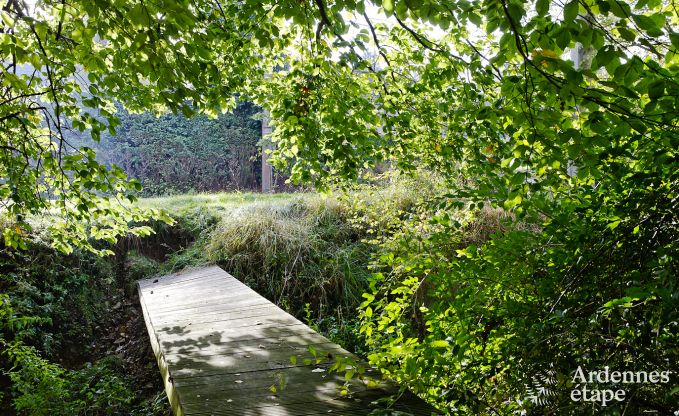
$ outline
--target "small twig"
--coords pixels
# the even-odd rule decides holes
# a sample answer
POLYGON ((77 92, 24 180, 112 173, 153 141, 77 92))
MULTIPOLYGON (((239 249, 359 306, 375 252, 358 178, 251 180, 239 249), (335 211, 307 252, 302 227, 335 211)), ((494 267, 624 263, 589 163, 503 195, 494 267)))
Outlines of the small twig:
POLYGON ((458 60, 467 65, 470 63, 468 62, 460 56, 454 54, 449 51, 441 49, 433 42, 422 35, 417 33, 416 31, 408 26, 396 16, 394 16, 399 25, 409 33, 410 33, 412 37, 426 49, 443 55, 449 58, 454 58, 458 60))

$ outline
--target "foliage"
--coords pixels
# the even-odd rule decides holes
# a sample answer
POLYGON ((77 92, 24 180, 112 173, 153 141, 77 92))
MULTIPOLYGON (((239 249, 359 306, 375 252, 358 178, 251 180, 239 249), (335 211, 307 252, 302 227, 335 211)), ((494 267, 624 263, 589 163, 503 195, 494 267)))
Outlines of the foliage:
POLYGON ((13 405, 16 410, 24 414, 39 415, 110 414, 127 414, 125 410, 130 403, 131 394, 116 374, 110 368, 110 362, 104 361, 79 371, 69 371, 41 357, 37 349, 24 343, 31 338, 31 326, 50 322, 48 318, 32 317, 20 317, 10 301, 9 296, 3 294, 0 298, 0 345, 2 345, 2 360, 8 360, 10 367, 2 371, 10 377, 13 393, 13 405))
POLYGON ((15 393, 13 404, 15 409, 22 413, 39 416, 44 415, 129 415, 131 394, 122 380, 104 363, 78 371, 69 371, 40 357, 34 348, 15 343, 6 352, 15 367, 9 374, 15 393))
POLYGON ((21 414, 53 416, 88 415, 162 415, 164 409, 155 402, 148 405, 136 405, 132 403, 133 396, 126 382, 121 376, 114 359, 104 359, 93 365, 89 364, 81 370, 67 370, 40 357, 36 349, 15 341, 4 351, 14 366, 8 373, 12 384, 14 396, 13 407, 21 414))
POLYGON ((101 142, 79 139, 70 140, 76 145, 81 141, 95 150, 98 160, 108 166, 118 165, 128 176, 139 180, 142 185, 142 195, 154 195, 194 191, 211 192, 238 189, 256 189, 259 183, 259 162, 257 145, 261 137, 260 123, 252 118, 258 110, 249 103, 239 103, 233 114, 224 114, 213 120, 203 115, 189 119, 181 115, 167 114, 157 117, 150 113, 130 114, 119 107, 117 115, 120 121, 114 137, 107 132, 102 135, 101 142))
POLYGON ((312 318, 310 314, 314 312, 310 310, 306 322, 311 328, 327 337, 330 341, 339 345, 360 357, 365 357, 368 351, 366 350, 364 338, 360 332, 360 321, 354 314, 344 312, 340 309, 328 315, 312 318))
MULTIPOLYGON (((383 272, 376 274, 371 283, 373 293, 365 295, 362 332, 366 334, 372 353, 369 358, 394 377, 408 382, 447 409, 468 414, 485 414, 494 410, 506 413, 524 411, 554 414, 619 414, 625 410, 639 412, 645 409, 671 413, 676 402, 671 385, 637 384, 624 386, 628 398, 645 398, 598 408, 571 401, 573 367, 643 371, 675 371, 677 358, 675 322, 678 308, 675 284, 670 276, 676 276, 676 263, 657 260, 655 252, 660 250, 670 258, 677 248, 671 237, 674 231, 649 227, 648 231, 635 233, 632 226, 613 244, 601 237, 613 234, 608 221, 591 212, 566 232, 556 232, 554 223, 541 229, 519 223, 510 217, 498 221, 496 212, 480 211, 476 218, 467 221, 463 228, 454 228, 444 219, 428 225, 429 232, 423 235, 410 229, 386 243, 380 262, 383 272), (533 403, 526 388, 546 373, 558 380, 552 388, 553 393, 533 403), (638 246, 656 240, 656 246, 640 253, 638 246), (486 228, 495 232, 479 234, 476 230, 486 228), (645 268, 652 277, 644 279, 645 268)), ((656 219, 675 214, 664 211, 656 219)), ((646 204, 653 205, 658 202, 648 198, 646 204)))
POLYGON ((402 229, 404 222, 416 218, 426 218, 431 212, 431 202, 438 194, 447 191, 440 178, 424 170, 414 172, 412 176, 403 176, 394 171, 389 171, 382 174, 364 174, 362 183, 353 186, 347 191, 340 195, 340 199, 349 211, 351 225, 361 233, 366 235, 365 241, 374 244, 402 229))
POLYGON ((171 226, 161 222, 154 223, 154 235, 142 239, 130 238, 122 243, 121 251, 126 252, 126 272, 127 284, 133 286, 129 288, 130 293, 136 292, 136 282, 141 279, 167 272, 177 271, 190 266, 201 266, 210 263, 205 254, 205 246, 210 234, 221 220, 221 216, 210 207, 200 205, 186 208, 175 214, 176 222, 171 226))
POLYGON ((8 0, 0 3, 2 26, 0 55, 5 63, 0 69, 2 89, 0 117, 0 200, 4 209, 16 219, 16 226, 3 229, 6 244, 18 248, 30 227, 26 221, 26 214, 57 210, 63 219, 53 225, 54 247, 67 252, 75 246, 94 250, 87 237, 110 241, 129 232, 139 235, 147 234, 149 229, 131 224, 151 218, 168 218, 157 212, 124 206, 121 201, 135 201, 134 193, 142 188, 138 181, 126 179, 120 168, 109 168, 97 161, 91 148, 74 148, 64 135, 66 130, 88 131, 94 140, 99 140, 105 130, 113 132, 118 124, 112 100, 120 100, 132 111, 160 110, 163 106, 190 115, 200 110, 216 116, 218 108, 231 109, 236 101, 231 95, 247 73, 256 72, 263 55, 248 48, 265 40, 260 34, 276 27, 270 22, 251 19, 251 13, 260 14, 258 5, 238 9, 234 6, 216 9, 208 2, 198 5, 176 2, 159 5, 141 3, 41 1, 30 5, 22 1, 8 0), (255 36, 245 37, 231 26, 237 21, 246 23, 239 28, 255 36), (231 70, 221 68, 228 60, 231 70))
MULTIPOLYGON (((574 372, 572 360, 597 370, 603 365, 648 369, 676 369, 676 304, 678 165, 679 15, 674 3, 663 1, 574 0, 563 2, 545 0, 375 1, 244 1, 232 2, 122 2, 44 2, 33 19, 15 1, 3 2, 5 31, 0 48, 10 67, 3 68, 2 155, 0 195, 12 215, 45 209, 53 199, 63 211, 75 204, 71 218, 86 220, 112 215, 116 220, 90 233, 108 238, 125 231, 125 217, 90 191, 119 192, 123 198, 134 184, 102 169, 88 150, 61 157, 59 127, 62 114, 71 118, 73 127, 99 135, 104 117, 115 126, 109 99, 118 98, 133 111, 163 105, 175 110, 212 112, 232 106, 234 92, 268 109, 275 122, 276 165, 291 165, 292 179, 328 187, 328 182, 358 178, 361 171, 385 163, 407 173, 421 165, 439 175, 447 188, 432 199, 431 222, 415 220, 393 239, 387 234, 372 291, 363 307, 365 333, 372 350, 371 360, 393 376, 411 383, 454 413, 565 412, 575 414, 624 411, 617 405, 605 409, 557 397, 554 403, 524 401, 535 381, 555 372, 558 383, 574 372), (470 220, 454 209, 464 207, 481 213, 484 205, 505 209, 508 222, 476 243, 463 237, 470 220), (88 91, 71 76, 79 65, 88 73, 88 91), (15 73, 18 65, 31 63, 38 78, 15 73), (78 99, 101 112, 97 117, 76 104, 78 99), (57 199, 40 198, 50 189, 57 199)), ((240 240, 276 254, 258 258, 270 266, 313 257, 324 240, 289 219, 296 214, 292 207, 286 212, 261 212, 244 224, 245 235, 224 224, 224 241, 211 247, 217 258, 247 266, 240 240), (259 233, 283 238, 264 242, 251 238, 259 233), (290 249, 308 240, 310 248, 290 249)), ((636 396, 623 404, 631 412, 675 412, 671 385, 629 386, 636 396)), ((61 232, 61 249, 79 242, 86 233, 84 225, 61 232)), ((16 228, 5 228, 5 240, 16 247, 24 224, 19 216, 16 228)), ((328 230, 338 231, 330 215, 328 230)))
MULTIPOLYGON (((660 2, 518 2, 501 0, 488 2, 381 2, 382 10, 394 24, 369 26, 362 41, 377 47, 384 67, 358 58, 351 49, 337 61, 327 58, 333 51, 321 35, 289 72, 271 76, 273 87, 261 96, 278 122, 274 136, 281 145, 276 155, 295 164, 292 177, 324 184, 324 178, 356 178, 361 166, 387 159, 404 172, 423 165, 442 176, 450 188, 431 201, 433 230, 414 222, 420 230, 398 234, 378 262, 384 270, 373 279, 373 291, 363 305, 364 332, 372 349, 371 360, 390 375, 409 383, 452 413, 612 413, 675 410, 674 381, 668 385, 637 385, 627 388, 630 399, 605 409, 570 400, 568 381, 577 365, 593 369, 676 370, 677 303, 676 286, 671 280, 677 269, 675 215, 679 182, 677 165, 677 70, 677 12, 672 4, 660 2), (451 219, 455 206, 479 210, 484 204, 502 208, 527 229, 504 225, 480 244, 465 239, 464 218, 451 219), (535 377, 554 371, 560 383, 557 398, 531 403, 528 396, 535 377), (445 30, 434 42, 415 22, 419 17, 445 30), (576 64, 567 53, 579 54, 576 64)), ((335 47, 342 47, 342 17, 319 10, 321 23, 335 47)), ((335 3, 334 7, 352 9, 349 3, 335 3)))
POLYGON ((17 252, 5 249, 0 251, 0 286, 12 302, 13 308, 17 315, 38 318, 51 325, 33 326, 24 330, 22 338, 30 344, 36 346, 48 356, 53 358, 60 353, 71 350, 82 350, 82 345, 90 345, 94 338, 96 325, 107 320, 102 307, 107 301, 107 287, 112 281, 112 272, 110 264, 96 257, 84 254, 62 255, 43 245, 32 243, 28 250, 17 252))

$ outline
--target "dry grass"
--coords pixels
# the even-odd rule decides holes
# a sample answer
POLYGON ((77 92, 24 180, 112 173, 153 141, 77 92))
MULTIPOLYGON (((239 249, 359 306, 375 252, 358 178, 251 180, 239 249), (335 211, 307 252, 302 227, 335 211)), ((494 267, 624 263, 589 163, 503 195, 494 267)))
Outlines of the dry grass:
POLYGON ((312 303, 314 311, 322 313, 336 307, 352 308, 365 287, 368 275, 366 266, 370 255, 369 248, 358 242, 358 236, 345 218, 346 213, 338 201, 317 196, 290 200, 285 203, 257 205, 242 208, 225 216, 210 237, 206 245, 206 255, 209 260, 218 264, 269 298, 298 313, 306 302, 312 303))

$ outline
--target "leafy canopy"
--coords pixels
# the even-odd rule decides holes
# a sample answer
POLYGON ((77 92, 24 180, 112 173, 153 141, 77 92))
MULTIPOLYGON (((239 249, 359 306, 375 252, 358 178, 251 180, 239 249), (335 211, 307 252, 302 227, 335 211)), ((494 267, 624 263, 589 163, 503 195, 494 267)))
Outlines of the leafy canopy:
POLYGON ((140 184, 126 180, 119 169, 105 169, 88 149, 72 148, 63 131, 70 129, 89 132, 95 140, 118 125, 112 100, 120 100, 131 111, 170 109, 188 114, 232 109, 236 92, 269 108, 278 125, 273 137, 279 143, 278 164, 293 161, 293 180, 310 180, 320 184, 327 178, 355 177, 359 169, 387 159, 406 171, 423 163, 452 176, 460 167, 470 176, 485 179, 477 191, 503 200, 509 209, 540 186, 559 187, 574 180, 566 169, 577 166, 579 181, 598 180, 604 159, 624 158, 626 153, 660 144, 676 148, 674 116, 676 89, 677 13, 672 3, 641 1, 631 4, 619 1, 522 2, 516 1, 339 1, 225 2, 203 1, 122 2, 38 1, 33 6, 18 0, 0 2, 3 24, 0 43, 2 85, 0 195, 4 210, 17 219, 16 227, 4 230, 9 245, 19 244, 27 213, 57 209, 65 220, 55 225, 56 245, 63 249, 80 244, 89 235, 110 240, 127 229, 130 220, 139 221, 159 213, 144 212, 105 202, 105 194, 131 200, 140 184), (592 58, 586 68, 576 69, 566 53, 579 43, 592 58), (533 182, 524 180, 530 170, 533 182))

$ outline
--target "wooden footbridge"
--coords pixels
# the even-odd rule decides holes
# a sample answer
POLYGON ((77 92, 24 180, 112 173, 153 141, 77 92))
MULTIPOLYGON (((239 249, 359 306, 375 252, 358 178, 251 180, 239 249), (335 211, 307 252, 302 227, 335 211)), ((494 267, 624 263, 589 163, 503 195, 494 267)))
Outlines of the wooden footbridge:
MULTIPOLYGON (((340 391, 345 382, 344 375, 327 371, 337 357, 351 357, 350 353, 334 344, 217 267, 209 267, 139 282, 139 294, 146 324, 174 415, 257 416, 326 415, 366 415, 383 405, 381 400, 397 395, 398 399, 388 408, 398 415, 430 415, 436 412, 409 391, 398 396, 399 388, 387 382, 381 382, 377 387, 367 388, 362 381, 352 379, 348 395, 342 395, 340 391)), ((380 379, 378 372, 368 369, 375 379, 380 379)))

